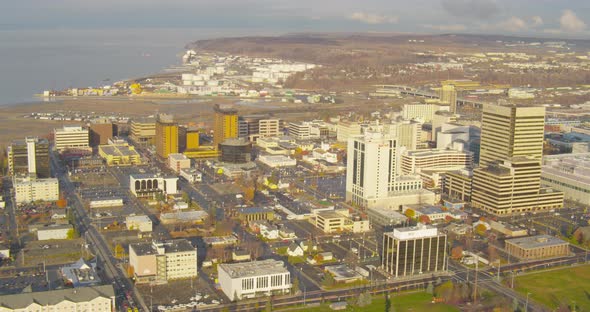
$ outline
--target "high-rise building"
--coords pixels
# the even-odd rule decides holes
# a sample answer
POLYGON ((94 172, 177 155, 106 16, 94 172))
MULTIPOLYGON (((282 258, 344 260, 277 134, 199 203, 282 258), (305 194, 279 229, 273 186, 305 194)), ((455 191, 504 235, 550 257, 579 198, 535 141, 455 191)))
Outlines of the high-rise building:
POLYGON ((61 129, 54 129, 54 141, 55 147, 59 152, 70 149, 89 150, 89 130, 80 126, 65 126, 61 129))
POLYGON ((179 149, 178 138, 179 140, 178 131, 178 124, 174 122, 173 116, 165 114, 159 114, 156 123, 156 149, 157 155, 161 158, 167 158, 169 154, 178 153, 179 149))
POLYGON ((234 138, 238 138, 238 113, 236 109, 227 107, 223 107, 217 104, 214 109, 215 113, 214 120, 214 125, 213 144, 216 148, 220 142, 221 143, 227 139, 234 138))
POLYGON ((563 207, 563 193, 541 186, 541 161, 543 149, 544 129, 544 107, 527 107, 492 105, 484 106, 482 118, 481 145, 480 154, 480 167, 474 170, 472 188, 472 202, 473 206, 497 215, 501 215, 559 208, 563 207))
POLYGON ((441 110, 445 111, 449 111, 449 106, 444 105, 432 104, 413 103, 411 104, 404 104, 402 111, 402 118, 406 120, 419 119, 424 122, 432 122, 434 115, 434 113, 441 110))
POLYGON ((408 176, 400 177, 399 170, 399 148, 396 136, 391 134, 388 129, 381 126, 374 126, 366 129, 363 135, 349 137, 347 152, 348 154, 347 167, 346 200, 358 205, 367 206, 373 201, 386 198, 395 193, 415 191, 421 189, 422 183, 419 176, 408 176))
POLYGON ((141 119, 133 119, 131 122, 131 134, 130 139, 136 144, 144 147, 150 145, 154 144, 154 141, 156 133, 156 120, 153 118, 143 118, 141 119))
POLYGON ((13 141, 7 150, 9 174, 17 176, 22 175, 32 175, 41 178, 50 178, 49 151, 49 141, 46 139, 42 139, 35 137, 28 137, 23 140, 19 140, 13 141))
POLYGON ((457 112, 457 91, 454 85, 450 84, 443 84, 440 90, 439 96, 441 103, 444 103, 449 105, 449 110, 452 114, 457 112))
POLYGON ((112 123, 108 119, 104 118, 100 118, 91 121, 89 128, 90 132, 90 144, 93 148, 99 145, 103 145, 108 144, 108 140, 114 136, 114 127, 112 123))
POLYGON ((402 277, 425 274, 431 274, 437 272, 444 272, 447 268, 447 238, 445 234, 439 233, 437 228, 433 226, 423 225, 416 227, 397 228, 392 232, 384 233, 383 239, 382 260, 382 268, 388 273, 396 277, 402 277))
POLYGON ((499 160, 501 161, 506 160, 512 157, 523 156, 529 156, 541 161, 543 150, 544 129, 545 111, 545 107, 522 107, 514 105, 503 106, 501 105, 485 105, 483 110, 480 149, 480 166, 485 166, 492 162, 499 160))
POLYGON ((266 115, 248 115, 246 116, 241 116, 238 118, 239 126, 239 130, 238 137, 247 139, 253 141, 260 137, 272 137, 280 135, 280 120, 278 119, 270 118, 266 115))

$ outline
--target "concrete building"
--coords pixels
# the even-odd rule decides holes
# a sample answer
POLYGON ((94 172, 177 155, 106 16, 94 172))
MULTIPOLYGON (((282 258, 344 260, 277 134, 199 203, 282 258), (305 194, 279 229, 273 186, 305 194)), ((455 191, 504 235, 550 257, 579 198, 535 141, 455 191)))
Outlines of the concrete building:
POLYGON ((507 253, 520 259, 527 260, 531 260, 566 256, 569 255, 569 243, 566 242, 558 238, 548 235, 539 235, 533 236, 509 239, 505 241, 505 248, 507 253))
POLYGON ((116 310, 115 299, 115 292, 112 285, 102 285, 98 286, 94 286, 71 289, 72 288, 37 292, 28 292, 0 296, 0 311, 5 312, 30 312, 71 311, 111 312, 116 310))
POLYGON ((442 191, 446 196, 448 198, 453 199, 460 200, 464 202, 470 202, 472 194, 472 179, 473 175, 472 171, 468 170, 458 170, 456 171, 446 172, 444 175, 444 179, 442 187, 442 191))
POLYGON ((94 147, 107 144, 109 139, 113 138, 116 134, 114 130, 114 126, 112 122, 105 118, 100 118, 91 121, 89 128, 90 140, 90 146, 94 147))
POLYGON ((367 209, 367 215, 371 225, 375 228, 377 226, 392 230, 394 226, 398 225, 403 224, 408 221, 408 218, 403 214, 395 210, 394 210, 375 207, 367 209))
POLYGON ((339 121, 336 128, 337 136, 337 141, 340 142, 347 142, 350 137, 360 135, 362 130, 361 123, 352 121, 339 121))
POLYGON ((246 116, 238 116, 239 130, 238 137, 252 141, 256 141, 259 137, 273 137, 281 135, 280 120, 275 118, 271 118, 267 115, 248 115, 246 116))
POLYGON ((286 156, 280 155, 260 155, 257 160, 261 163, 271 168, 288 167, 293 167, 297 165, 297 160, 286 156))
POLYGON ((253 298, 259 295, 285 294, 290 292, 292 286, 290 273, 283 262, 271 259, 266 260, 249 262, 244 262, 232 264, 218 264, 218 278, 221 289, 230 300, 238 300, 246 298, 253 298))
POLYGON ((472 188, 472 206, 497 215, 502 215, 543 210, 558 209, 563 207, 564 193, 540 186, 541 166, 539 160, 529 157, 517 157, 506 161, 489 165, 483 168, 474 169, 472 188))
POLYGON ((252 221, 261 220, 274 220, 275 215, 273 210, 264 208, 250 207, 252 208, 242 208, 238 209, 238 218, 239 220, 248 222, 252 221))
POLYGON ((468 126, 452 123, 446 123, 441 125, 440 131, 438 132, 435 140, 436 142, 436 147, 439 149, 467 149, 471 141, 470 131, 470 127, 468 126))
POLYGON ((202 182, 202 173, 195 168, 186 168, 180 170, 179 176, 185 179, 188 183, 202 182))
POLYGON ((109 140, 112 144, 98 146, 98 153, 101 158, 103 158, 107 165, 112 166, 112 165, 119 166, 134 165, 138 165, 142 164, 141 156, 140 155, 133 146, 131 146, 126 142, 122 140, 117 141, 113 141, 109 140))
POLYGON ((414 192, 421 189, 422 182, 419 176, 401 176, 399 169, 399 147, 396 137, 387 132, 383 127, 375 126, 367 129, 363 135, 352 137, 348 140, 347 158, 346 200, 362 206, 371 207, 378 206, 377 203, 393 196, 414 192))
POLYGON ((183 154, 169 154, 168 157, 168 167, 174 171, 174 172, 179 173, 183 169, 187 169, 191 167, 191 161, 188 157, 183 154))
POLYGON ((238 118, 238 114, 237 110, 232 108, 218 105, 214 106, 214 124, 213 145, 217 148, 219 144, 228 139, 238 138, 238 131, 239 127, 238 118))
POLYGON ((89 130, 80 126, 65 126, 60 129, 54 129, 54 143, 55 147, 59 152, 70 149, 86 150, 90 150, 89 141, 89 130))
POLYGON ((440 89, 439 94, 440 102, 449 105, 449 110, 452 114, 457 112, 457 91, 454 84, 443 84, 441 88, 440 89))
POLYGON ((525 156, 529 156, 540 161, 543 153, 544 123, 545 117, 545 107, 524 107, 512 105, 508 106, 496 105, 484 105, 482 116, 482 125, 480 149, 480 166, 485 166, 495 161, 501 161, 506 160, 512 157, 525 156))
POLYGON ((423 149, 425 150, 405 151, 401 157, 401 173, 407 175, 420 175, 423 187, 430 189, 437 189, 442 187, 443 177, 446 172, 465 169, 470 169, 473 165, 473 156, 471 152, 447 149, 443 150, 437 149, 423 149))
POLYGON ((437 136, 442 130, 442 124, 456 123, 458 119, 458 115, 455 114, 448 111, 438 111, 434 113, 432 123, 431 121, 432 127, 431 133, 432 135, 432 141, 436 142, 437 140, 437 136))
POLYGON ((37 229, 37 239, 41 241, 46 240, 61 240, 68 239, 68 235, 73 231, 73 226, 70 224, 65 224, 63 225, 53 225, 40 228, 37 229))
POLYGON ((258 137, 273 137, 281 135, 280 120, 278 119, 263 119, 259 121, 259 130, 258 137))
POLYGON ((38 179, 30 176, 28 177, 19 178, 17 177, 13 178, 13 186, 15 193, 15 203, 28 203, 36 201, 57 201, 59 198, 59 183, 57 178, 50 178, 38 179))
POLYGON ((413 104, 404 104, 402 111, 402 115, 403 119, 408 120, 417 119, 423 122, 431 122, 435 113, 436 112, 441 110, 445 111, 449 111, 449 106, 445 105, 433 104, 426 104, 417 103, 413 104))
POLYGON ((155 144, 156 128, 156 122, 154 118, 144 118, 140 119, 133 119, 131 122, 130 137, 132 141, 141 146, 145 147, 150 145, 155 144))
POLYGON ((330 129, 326 123, 320 120, 315 120, 311 121, 295 122, 290 122, 288 128, 288 135, 298 140, 302 140, 302 141, 315 139, 328 138, 330 135, 330 129))
POLYGON ((563 193, 547 188, 541 187, 541 159, 543 151, 543 142, 545 111, 544 107, 527 107, 491 105, 486 105, 483 109, 480 156, 480 167, 474 170, 473 181, 472 202, 473 206, 497 215, 563 208, 563 193))
POLYGON ((382 268, 388 273, 395 277, 405 277, 426 274, 428 275, 439 272, 443 272, 447 270, 447 236, 438 232, 437 227, 423 225, 416 227, 410 227, 394 229, 393 232, 384 233, 383 242, 382 268))
POLYGON ((29 175, 41 178, 50 178, 49 151, 49 141, 46 139, 42 139, 35 137, 27 137, 23 140, 14 140, 7 148, 8 169, 10 174, 14 176, 22 176, 29 175))
POLYGON ((151 219, 146 215, 135 215, 131 216, 127 216, 125 221, 126 227, 129 230, 137 230, 140 232, 152 232, 153 228, 153 224, 151 219))
POLYGON ((370 221, 362 219, 358 216, 351 216, 347 210, 343 209, 337 210, 317 211, 312 214, 309 221, 325 233, 345 232, 362 233, 370 231, 370 221))
POLYGON ((590 205, 590 153, 583 153, 579 154, 565 154, 544 156, 540 182, 564 193, 564 199, 578 202, 584 205, 590 205))
POLYGON ((129 245, 129 264, 133 267, 136 283, 152 282, 166 282, 170 280, 190 278, 197 276, 197 251, 187 239, 176 239, 162 242, 140 243, 129 245))
POLYGON ((179 153, 179 143, 178 141, 179 137, 178 124, 174 120, 172 115, 163 114, 159 114, 157 119, 155 128, 156 128, 155 140, 156 150, 157 156, 163 159, 167 159, 169 154, 179 153))
POLYGON ((177 185, 178 179, 177 177, 164 177, 154 174, 135 174, 130 176, 130 184, 129 186, 131 191, 136 197, 145 198, 155 198, 157 194, 169 195, 178 193, 178 189, 177 185))

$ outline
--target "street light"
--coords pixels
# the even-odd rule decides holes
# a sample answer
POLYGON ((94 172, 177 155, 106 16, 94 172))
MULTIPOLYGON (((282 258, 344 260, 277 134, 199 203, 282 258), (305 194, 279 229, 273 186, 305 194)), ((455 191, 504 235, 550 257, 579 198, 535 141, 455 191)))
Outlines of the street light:
POLYGON ((525 305, 525 312, 528 312, 528 307, 529 295, 531 295, 531 293, 529 292, 527 292, 526 300, 525 305))

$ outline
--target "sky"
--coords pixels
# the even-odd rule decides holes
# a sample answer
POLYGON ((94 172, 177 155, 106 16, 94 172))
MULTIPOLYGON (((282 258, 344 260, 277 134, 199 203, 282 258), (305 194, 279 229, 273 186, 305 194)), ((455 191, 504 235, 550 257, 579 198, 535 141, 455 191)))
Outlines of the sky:
POLYGON ((587 0, 371 0, 122 0, 6 0, 0 13, 0 29, 60 29, 148 28, 236 28, 244 30, 270 30, 286 32, 368 32, 451 33, 477 33, 590 39, 590 6, 587 0))

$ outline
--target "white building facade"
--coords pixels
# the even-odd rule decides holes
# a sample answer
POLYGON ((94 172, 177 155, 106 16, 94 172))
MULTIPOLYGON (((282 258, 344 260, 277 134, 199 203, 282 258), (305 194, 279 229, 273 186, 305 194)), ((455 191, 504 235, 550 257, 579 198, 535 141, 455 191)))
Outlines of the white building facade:
POLYGON ((218 265, 218 277, 221 288, 225 295, 232 300, 238 300, 246 298, 254 298, 259 294, 263 294, 269 296, 273 294, 285 294, 291 291, 292 286, 290 273, 283 262, 271 259, 260 261, 246 262, 231 264, 222 264, 218 265))
POLYGON ((15 192, 15 203, 28 203, 36 201, 57 201, 59 198, 59 184, 58 179, 54 178, 38 179, 31 177, 27 177, 23 178, 14 178, 13 185, 15 192))
POLYGON ((84 128, 80 126, 65 126, 61 129, 54 129, 54 140, 55 148, 60 151, 73 148, 82 149, 89 149, 89 130, 84 128))

